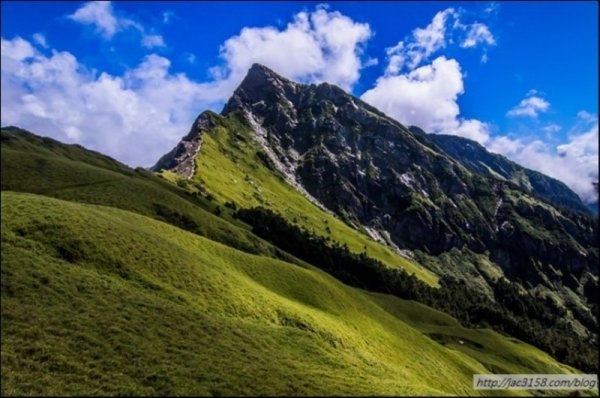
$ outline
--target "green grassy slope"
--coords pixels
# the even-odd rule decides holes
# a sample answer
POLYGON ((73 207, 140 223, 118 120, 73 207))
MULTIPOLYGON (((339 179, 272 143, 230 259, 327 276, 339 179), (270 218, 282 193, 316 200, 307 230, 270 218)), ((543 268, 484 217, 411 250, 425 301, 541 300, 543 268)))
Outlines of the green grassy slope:
POLYGON ((420 305, 347 287, 314 267, 302 267, 266 257, 248 254, 158 221, 119 209, 71 202, 25 193, 2 192, 2 257, 1 270, 2 356, 2 395, 33 394, 165 394, 212 395, 235 394, 420 395, 471 394, 472 374, 502 369, 534 373, 569 372, 568 368, 559 364, 539 350, 487 330, 464 330, 451 318, 420 305), (458 338, 482 344, 473 348, 456 346, 451 340, 458 338), (442 344, 422 333, 442 333, 447 339, 442 344))
POLYGON ((108 157, 82 148, 76 145, 66 145, 48 138, 42 138, 22 130, 13 128, 3 128, 1 132, 1 190, 8 190, 35 193, 72 201, 116 207, 163 220, 225 244, 250 252, 286 257, 280 251, 258 238, 250 232, 247 226, 228 216, 226 208, 222 209, 220 218, 214 215, 216 204, 208 201, 197 195, 193 195, 143 169, 134 170, 108 157))
POLYGON ((430 285, 437 286, 437 276, 428 270, 398 255, 388 248, 352 228, 337 218, 320 209, 261 161, 257 152, 262 150, 253 139, 249 127, 238 120, 233 114, 227 117, 215 116, 218 121, 217 127, 203 134, 203 142, 196 163, 196 170, 193 180, 202 184, 205 189, 223 202, 231 201, 240 207, 264 206, 278 212, 288 219, 318 234, 347 245, 352 252, 359 253, 366 251, 369 256, 378 260, 391 267, 403 267, 407 272, 412 273, 430 285))
POLYGON ((445 346, 470 356, 486 367, 491 373, 504 374, 523 374, 530 373, 531 369, 539 369, 541 373, 561 373, 576 372, 576 370, 566 365, 561 365, 557 368, 551 356, 535 348, 516 339, 501 335, 490 329, 470 329, 462 327, 455 319, 446 314, 416 302, 404 300, 377 293, 369 293, 380 305, 384 309, 398 318, 445 346))

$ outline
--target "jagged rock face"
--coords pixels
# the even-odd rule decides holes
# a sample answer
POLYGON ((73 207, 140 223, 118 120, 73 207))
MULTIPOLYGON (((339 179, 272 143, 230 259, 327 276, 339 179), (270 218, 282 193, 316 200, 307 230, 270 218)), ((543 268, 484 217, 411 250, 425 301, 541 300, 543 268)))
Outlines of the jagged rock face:
POLYGON ((224 115, 239 111, 260 125, 268 145, 280 161, 295 168, 297 178, 311 195, 351 224, 359 223, 389 232, 394 243, 401 248, 418 249, 438 253, 465 245, 478 252, 487 250, 510 270, 525 276, 545 263, 577 272, 587 269, 597 269, 597 250, 588 250, 596 245, 597 227, 589 215, 554 209, 548 204, 525 195, 530 193, 578 210, 585 209, 576 195, 561 183, 505 160, 506 165, 482 148, 477 148, 479 157, 490 157, 500 164, 490 165, 494 170, 512 167, 505 181, 475 167, 479 158, 465 161, 464 150, 449 150, 450 145, 415 129, 410 130, 371 106, 330 84, 303 85, 292 82, 260 65, 254 65, 223 110, 224 115), (524 172, 530 187, 512 181, 519 171, 524 172), (553 190, 561 193, 552 196, 553 190))
POLYGON ((201 114, 194 122, 189 132, 178 144, 174 149, 161 157, 158 161, 151 169, 155 171, 168 170, 179 174, 187 178, 191 178, 195 170, 195 160, 196 156, 200 150, 202 142, 202 132, 215 126, 213 113, 206 111, 201 114))
MULTIPOLYGON (((352 225, 362 224, 373 231, 388 234, 396 246, 402 249, 417 249, 436 254, 458 247, 466 247, 480 253, 487 251, 509 276, 522 278, 535 284, 548 267, 567 272, 551 274, 554 281, 571 284, 570 275, 578 277, 586 271, 598 272, 597 222, 588 213, 556 208, 537 196, 545 197, 544 184, 552 191, 557 182, 542 175, 526 174, 529 187, 514 181, 518 173, 507 170, 506 177, 499 178, 478 168, 481 158, 492 170, 506 168, 505 164, 492 157, 498 164, 490 163, 489 154, 484 148, 477 148, 477 156, 465 156, 466 149, 453 150, 417 128, 409 129, 357 98, 330 84, 304 85, 291 82, 263 66, 254 64, 223 110, 222 115, 242 114, 269 156, 269 164, 278 169, 295 186, 352 225)), ((193 153, 184 145, 199 135, 197 125, 175 150, 161 159, 156 168, 176 169, 193 153)), ((561 195, 546 195, 548 201, 565 199, 574 207, 579 207, 571 191, 561 185, 561 195)))

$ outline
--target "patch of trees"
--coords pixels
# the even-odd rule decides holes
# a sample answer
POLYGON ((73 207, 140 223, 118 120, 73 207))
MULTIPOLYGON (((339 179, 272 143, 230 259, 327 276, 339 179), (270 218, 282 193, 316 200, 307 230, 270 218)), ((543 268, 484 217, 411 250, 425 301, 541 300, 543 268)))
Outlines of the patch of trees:
POLYGON ((192 218, 188 216, 160 203, 153 203, 153 208, 154 212, 158 218, 187 231, 189 231, 200 235, 205 236, 206 234, 199 224, 195 222, 192 218))
POLYGON ((290 223, 278 214, 263 207, 248 209, 239 209, 234 216, 251 225, 253 233, 295 256, 320 268, 348 285, 376 292, 391 294, 404 299, 415 300, 452 315, 467 327, 489 327, 517 338, 544 350, 560 361, 590 373, 598 373, 598 347, 597 334, 582 339, 562 317, 564 313, 550 301, 543 301, 529 294, 523 294, 510 282, 499 280, 494 286, 494 300, 474 289, 469 289, 464 281, 447 276, 440 277, 440 288, 433 288, 402 269, 391 269, 379 261, 368 256, 366 252, 358 254, 351 252, 347 246, 331 241, 290 223))

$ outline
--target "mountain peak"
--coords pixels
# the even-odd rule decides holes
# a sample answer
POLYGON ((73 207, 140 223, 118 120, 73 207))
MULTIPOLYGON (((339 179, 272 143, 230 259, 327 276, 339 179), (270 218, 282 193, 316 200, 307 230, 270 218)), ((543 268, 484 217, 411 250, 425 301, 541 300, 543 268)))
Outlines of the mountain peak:
POLYGON ((260 75, 271 76, 280 77, 279 75, 269 68, 262 64, 258 63, 253 63, 249 69, 247 75, 260 75))
POLYGON ((264 100, 273 100, 285 96, 287 92, 295 89, 296 84, 263 65, 255 62, 248 71, 245 77, 234 92, 232 97, 226 104, 223 110, 223 115, 246 104, 252 104, 264 100))
POLYGON ((251 90, 261 86, 273 86, 291 85, 295 84, 291 81, 278 74, 264 65, 254 62, 248 71, 245 77, 236 91, 241 90, 251 90))

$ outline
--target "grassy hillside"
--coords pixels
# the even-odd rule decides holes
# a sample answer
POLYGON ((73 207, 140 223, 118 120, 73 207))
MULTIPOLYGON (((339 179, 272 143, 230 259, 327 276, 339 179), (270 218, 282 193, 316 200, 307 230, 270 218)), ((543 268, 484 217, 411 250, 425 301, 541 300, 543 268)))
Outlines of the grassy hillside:
POLYGON ((399 299, 395 297, 376 293, 369 293, 381 307, 399 319, 430 337, 444 346, 468 355, 476 360, 492 373, 503 374, 525 374, 530 373, 531 369, 545 369, 543 373, 557 373, 575 370, 565 365, 559 370, 551 364, 551 357, 545 354, 541 356, 539 350, 516 339, 500 335, 489 329, 470 329, 462 327, 455 319, 442 312, 435 310, 420 303, 399 299))
POLYGON ((437 276, 428 270, 398 255, 393 251, 347 225, 336 217, 324 211, 314 204, 289 184, 263 161, 266 155, 260 154, 262 150, 253 138, 248 126, 237 119, 233 114, 227 117, 215 116, 218 121, 217 127, 203 134, 203 142, 196 163, 196 171, 193 180, 199 183, 209 192, 222 202, 233 202, 239 207, 252 207, 262 205, 280 213, 289 220, 320 235, 347 245, 355 253, 366 252, 369 256, 379 260, 390 267, 403 267, 407 272, 412 273, 430 285, 437 286, 437 276))
POLYGON ((131 211, 165 221, 217 241, 249 252, 281 257, 287 257, 283 253, 250 233, 247 226, 228 216, 228 209, 224 208, 220 211, 221 218, 214 214, 217 205, 197 195, 193 195, 141 168, 134 170, 112 159, 98 153, 84 149, 77 145, 66 145, 49 138, 42 138, 17 128, 3 128, 1 132, 1 189, 39 194, 72 201, 110 206, 131 211))
POLYGON ((463 330, 453 319, 419 304, 349 288, 319 270, 245 253, 147 217, 114 208, 70 202, 33 194, 2 192, 2 257, 1 270, 2 356, 2 395, 138 394, 159 395, 291 394, 330 395, 470 395, 476 393, 471 388, 472 374, 503 370, 524 373, 562 373, 571 370, 534 348, 488 330, 463 330), (455 344, 461 338, 467 345, 455 344))

